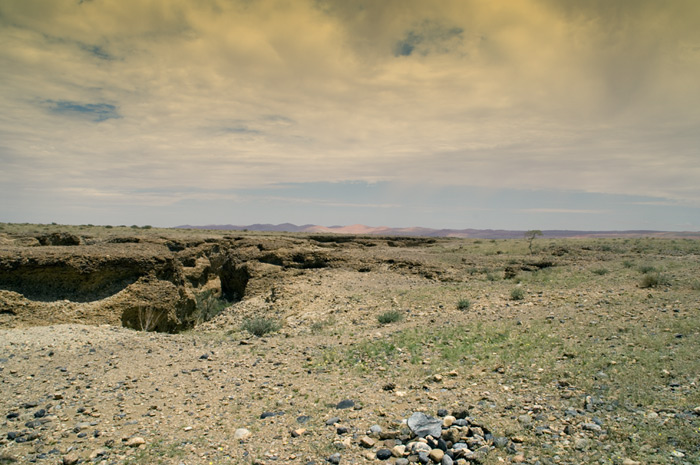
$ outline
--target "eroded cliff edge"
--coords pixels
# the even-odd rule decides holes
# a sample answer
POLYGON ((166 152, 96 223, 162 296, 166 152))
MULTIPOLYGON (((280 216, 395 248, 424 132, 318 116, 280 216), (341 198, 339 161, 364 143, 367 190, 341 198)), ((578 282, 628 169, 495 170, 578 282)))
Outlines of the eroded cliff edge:
POLYGON ((130 235, 116 234, 98 237, 65 233, 45 234, 2 234, 0 238, 0 326, 11 327, 61 323, 79 323, 121 325, 137 329, 173 332, 188 328, 208 319, 221 307, 255 296, 274 296, 275 284, 296 277, 310 269, 334 267, 366 272, 378 267, 394 269, 400 272, 420 273, 431 280, 444 272, 424 264, 392 258, 353 252, 379 245, 387 248, 414 247, 415 238, 369 238, 356 236, 232 235, 187 238, 181 235, 130 235))

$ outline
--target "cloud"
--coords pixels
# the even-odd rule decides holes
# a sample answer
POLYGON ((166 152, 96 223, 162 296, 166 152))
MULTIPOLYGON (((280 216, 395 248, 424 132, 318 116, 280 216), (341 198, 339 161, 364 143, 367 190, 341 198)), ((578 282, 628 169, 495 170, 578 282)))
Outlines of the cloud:
POLYGON ((589 215, 606 213, 610 213, 610 210, 602 210, 580 209, 549 208, 532 208, 528 209, 523 209, 519 212, 526 213, 535 213, 556 214, 560 214, 564 213, 569 214, 585 214, 589 215))
POLYGON ((506 3, 463 0, 309 1, 176 0, 64 2, 0 2, 0 103, 1 177, 54 187, 94 188, 107 185, 132 190, 146 183, 156 188, 254 188, 292 182, 386 181, 409 186, 464 186, 561 190, 651 196, 688 205, 700 205, 700 164, 698 160, 700 109, 700 32, 692 20, 700 14, 698 2, 679 0, 672 5, 646 0, 635 2, 567 2, 555 0, 513 0, 506 3))
POLYGON ((99 59, 104 60, 113 60, 114 56, 107 52, 104 47, 99 46, 95 45, 79 44, 80 48, 91 55, 99 59))
POLYGON ((464 31, 461 27, 449 27, 442 24, 431 21, 425 21, 415 28, 408 31, 402 39, 397 42, 394 53, 395 56, 411 56, 414 52, 424 55, 439 53, 449 53, 456 50, 461 45, 462 35, 464 31))
POLYGON ((110 119, 117 119, 121 117, 114 105, 103 103, 88 103, 82 104, 77 102, 65 101, 48 101, 45 102, 52 113, 63 116, 85 119, 96 122, 101 122, 110 119))

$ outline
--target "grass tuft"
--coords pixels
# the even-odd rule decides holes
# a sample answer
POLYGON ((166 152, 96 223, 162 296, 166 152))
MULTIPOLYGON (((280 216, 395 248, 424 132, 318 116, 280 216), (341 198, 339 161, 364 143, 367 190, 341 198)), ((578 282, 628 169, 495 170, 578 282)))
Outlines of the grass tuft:
POLYGON ((652 273, 657 271, 655 267, 651 265, 642 265, 639 267, 639 271, 644 274, 652 273))
POLYGON ((212 289, 201 293, 196 296, 196 308, 197 308, 195 317, 196 325, 210 320, 221 313, 226 308, 232 303, 223 298, 218 296, 212 289))
POLYGON ((462 311, 469 310, 471 307, 471 302, 469 299, 463 298, 465 299, 460 299, 457 303, 457 308, 460 310, 464 310, 462 311))
POLYGON ((516 287, 511 291, 510 296, 511 300, 520 301, 518 300, 523 300, 525 296, 525 294, 522 288, 520 287, 516 287))
POLYGON ((400 312, 395 310, 391 310, 383 313, 377 316, 377 318, 380 324, 387 324, 397 322, 401 320, 402 316, 400 312))
POLYGON ((651 288, 655 288, 664 285, 669 285, 670 283, 667 277, 660 273, 646 273, 642 278, 640 282, 639 287, 644 289, 651 288))
POLYGON ((281 323, 275 319, 263 317, 256 317, 250 318, 244 320, 241 326, 241 329, 246 331, 255 336, 260 337, 273 332, 278 331, 281 327, 281 323))

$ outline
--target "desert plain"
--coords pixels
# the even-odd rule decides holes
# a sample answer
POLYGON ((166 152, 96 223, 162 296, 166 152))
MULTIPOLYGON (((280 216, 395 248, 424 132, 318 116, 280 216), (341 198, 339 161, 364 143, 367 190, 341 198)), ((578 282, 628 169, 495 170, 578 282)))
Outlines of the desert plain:
POLYGON ((530 464, 700 464, 700 241, 696 238, 546 238, 505 240, 282 233, 0 223, 0 463, 223 464, 525 463, 530 464), (438 427, 438 433, 422 438, 411 419, 421 413, 438 427))

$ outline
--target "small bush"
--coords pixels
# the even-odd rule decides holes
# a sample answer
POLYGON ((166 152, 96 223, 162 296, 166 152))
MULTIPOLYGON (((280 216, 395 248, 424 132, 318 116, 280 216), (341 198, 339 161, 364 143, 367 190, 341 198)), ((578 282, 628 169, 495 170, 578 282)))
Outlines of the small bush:
POLYGON ((471 306, 471 301, 468 299, 462 299, 457 302, 457 308, 460 310, 468 310, 471 306))
POLYGON ((654 288, 658 287, 662 285, 668 285, 669 283, 668 279, 663 275, 659 273, 646 273, 642 278, 640 282, 639 287, 644 289, 649 288, 654 288))
POLYGON ((511 292, 510 296, 511 300, 523 300, 525 295, 523 289, 519 287, 515 287, 511 292))
POLYGON ((605 268, 599 268, 595 269, 592 269, 591 272, 598 275, 602 275, 601 276, 606 274, 609 273, 609 270, 605 268))
POLYGON ((241 329, 246 331, 255 336, 260 337, 272 332, 278 331, 281 327, 280 322, 275 319, 263 317, 257 317, 253 318, 249 318, 244 320, 241 326, 241 329))
POLYGON ((622 262, 623 266, 623 267, 629 269, 633 267, 634 265, 634 263, 633 262, 629 260, 626 260, 622 262))
POLYGON ((388 311, 381 314, 377 316, 377 318, 380 324, 387 324, 399 321, 402 319, 401 313, 395 310, 391 310, 393 311, 388 311))
POLYGON ((646 274, 656 272, 656 268, 654 266, 648 265, 642 265, 639 267, 639 271, 644 274, 646 274))
POLYGON ((691 283, 690 287, 691 289, 696 291, 700 291, 700 281, 695 281, 691 283))

